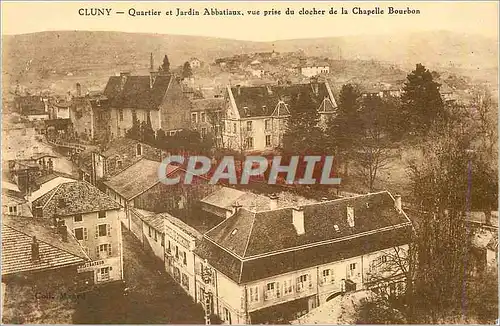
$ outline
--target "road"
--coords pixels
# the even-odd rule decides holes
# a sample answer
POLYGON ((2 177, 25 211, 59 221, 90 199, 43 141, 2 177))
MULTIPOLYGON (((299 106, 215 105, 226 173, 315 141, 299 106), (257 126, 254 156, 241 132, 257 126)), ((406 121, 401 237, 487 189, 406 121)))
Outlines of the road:
POLYGON ((157 259, 150 254, 146 254, 143 250, 141 244, 128 230, 123 229, 124 265, 125 279, 129 288, 127 296, 123 296, 121 291, 110 289, 103 289, 98 293, 88 295, 78 303, 76 311, 73 317, 73 323, 84 324, 204 324, 202 306, 195 305, 191 299, 170 276, 166 273, 157 259))

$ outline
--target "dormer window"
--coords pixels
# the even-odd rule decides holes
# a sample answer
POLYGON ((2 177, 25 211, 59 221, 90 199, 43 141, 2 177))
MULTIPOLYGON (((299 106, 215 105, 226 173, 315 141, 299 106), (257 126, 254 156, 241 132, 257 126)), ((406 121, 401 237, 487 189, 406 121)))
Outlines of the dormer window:
POLYGON ((231 236, 234 236, 238 231, 238 229, 234 229, 231 233, 231 236))
POLYGON ((335 224, 334 227, 334 228, 336 232, 340 232, 339 226, 335 224))

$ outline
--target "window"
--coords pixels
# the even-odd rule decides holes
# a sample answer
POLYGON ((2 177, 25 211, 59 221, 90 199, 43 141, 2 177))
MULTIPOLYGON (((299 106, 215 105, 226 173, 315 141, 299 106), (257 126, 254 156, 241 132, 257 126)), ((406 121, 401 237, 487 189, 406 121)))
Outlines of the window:
POLYGON ((223 317, 224 321, 228 324, 229 324, 233 323, 231 321, 231 314, 229 310, 225 307, 223 309, 223 317))
POLYGON ((106 211, 101 211, 99 212, 98 213, 98 218, 106 218, 106 211))
POLYGON ((247 131, 252 131, 252 121, 247 121, 247 131))
POLYGON ((136 110, 132 110, 132 118, 133 124, 137 119, 137 114, 136 110))
POLYGON ((99 237, 110 235, 110 225, 108 224, 101 224, 97 226, 96 227, 96 238, 99 237))
POLYGON ((154 235, 154 239, 156 243, 158 240, 158 233, 155 229, 154 235))
POLYGON ((356 263, 350 263, 349 268, 350 271, 352 271, 356 269, 356 263))
POLYGON ((270 135, 266 135, 265 138, 266 147, 270 147, 271 145, 271 137, 270 135))
POLYGON ((170 240, 168 240, 167 251, 168 252, 170 253, 171 251, 171 245, 170 240))
POLYGON ((142 156, 142 144, 137 144, 136 147, 136 156, 142 156))
POLYGON ((176 246, 175 251, 175 257, 178 258, 179 258, 179 253, 178 246, 176 246))
POLYGON ((270 119, 266 119, 265 122, 265 130, 268 131, 271 129, 271 121, 270 119))
POLYGON ((9 213, 12 214, 17 214, 17 206, 9 206, 9 213))
POLYGON ((237 131, 237 126, 235 122, 233 125, 233 133, 236 133, 237 131))
POLYGON ((119 114, 119 120, 122 121, 123 121, 123 110, 121 109, 120 108, 118 112, 119 114))
POLYGON ((182 274, 181 283, 183 287, 185 287, 188 291, 189 289, 189 280, 187 275, 183 273, 182 274))
POLYGON ((382 263, 386 263, 387 261, 387 256, 386 255, 382 255, 381 257, 381 261, 382 263))
POLYGON ((107 257, 112 255, 112 249, 111 244, 102 244, 96 247, 98 257, 101 258, 107 258, 107 257))
POLYGON ((207 132, 207 128, 206 127, 202 127, 201 130, 201 137, 204 137, 202 138, 206 137, 207 132))
POLYGON ((322 271, 322 284, 330 284, 334 283, 334 271, 330 269, 326 269, 322 271))
POLYGON ((123 165, 122 161, 121 160, 117 160, 119 161, 116 161, 116 165, 118 169, 121 169, 123 165))
POLYGON ((299 276, 297 279, 297 291, 301 291, 305 289, 307 287, 307 283, 309 280, 309 286, 312 286, 312 284, 310 281, 309 275, 307 274, 306 274, 299 276))
POLYGON ((272 283, 267 283, 265 290, 265 299, 269 299, 273 298, 277 296, 277 283, 275 282, 270 282, 272 283))
POLYGON ((195 112, 196 113, 192 113, 191 116, 191 122, 193 123, 197 123, 197 113, 195 112))
POLYGON ((77 240, 84 240, 84 228, 76 228, 72 231, 74 231, 74 235, 77 240))
POLYGON ((252 302, 258 302, 259 300, 259 290, 257 286, 253 287, 249 287, 248 289, 248 293, 249 301, 252 302))
POLYGON ((200 122, 206 122, 206 117, 205 112, 201 112, 200 115, 200 122))
POLYGON ((253 138, 251 137, 247 137, 246 140, 246 148, 248 149, 252 149, 253 147, 253 138))
POLYGON ((162 232, 161 237, 161 246, 164 247, 165 247, 165 236, 162 232))
POLYGON ((111 279, 110 274, 111 269, 112 271, 112 267, 103 267, 105 268, 100 268, 98 275, 98 281, 105 282, 103 281, 107 281, 111 279))
POLYGON ((83 220, 82 215, 80 214, 76 214, 78 215, 74 215, 74 222, 82 222, 83 220))
POLYGON ((119 137, 123 136, 122 135, 121 129, 122 130, 119 126, 117 129, 117 136, 119 137))
POLYGON ((187 266, 187 253, 185 252, 183 252, 183 264, 187 266))
POLYGON ((288 294, 292 293, 293 288, 292 287, 292 279, 288 279, 290 280, 286 280, 284 281, 283 290, 284 294, 288 294))

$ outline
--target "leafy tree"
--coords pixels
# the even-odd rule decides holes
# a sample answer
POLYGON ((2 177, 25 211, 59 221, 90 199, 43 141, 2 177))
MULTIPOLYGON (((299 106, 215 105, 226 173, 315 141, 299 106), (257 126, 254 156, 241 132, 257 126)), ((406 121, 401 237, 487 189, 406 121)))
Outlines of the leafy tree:
POLYGON ((192 69, 190 63, 186 61, 183 66, 183 67, 181 75, 183 79, 187 78, 191 78, 193 75, 192 69))
POLYGON ((302 154, 323 154, 324 134, 318 125, 319 119, 319 114, 317 110, 319 103, 315 103, 307 91, 303 91, 296 95, 295 95, 290 105, 290 110, 291 116, 288 122, 287 129, 283 138, 283 142, 284 150, 295 155, 302 154))
POLYGON ((402 102, 402 112, 412 131, 420 135, 426 135, 435 121, 444 118, 444 105, 439 92, 440 84, 434 81, 432 73, 421 64, 417 64, 415 69, 408 76, 403 88, 403 93, 401 98, 402 102))
POLYGON ((134 115, 132 127, 126 132, 126 136, 129 138, 137 140, 141 140, 142 136, 141 131, 142 133, 141 126, 141 125, 138 119, 134 115))
POLYGON ((146 121, 142 121, 141 126, 141 141, 142 141, 149 144, 154 145, 156 140, 155 137, 155 133, 153 129, 152 128, 151 124, 146 121))
POLYGON ((168 146, 168 138, 166 135, 164 130, 163 129, 159 129, 156 133, 156 146, 161 149, 166 149, 168 146))
POLYGON ((160 73, 163 74, 169 74, 170 72, 170 63, 167 55, 165 55, 163 61, 162 65, 159 68, 160 73))

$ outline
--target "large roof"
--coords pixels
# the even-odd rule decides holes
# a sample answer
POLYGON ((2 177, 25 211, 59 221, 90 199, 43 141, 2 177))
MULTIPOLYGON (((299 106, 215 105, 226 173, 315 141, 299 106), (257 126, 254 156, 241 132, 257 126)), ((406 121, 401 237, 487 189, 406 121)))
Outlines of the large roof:
POLYGON ((64 216, 101 211, 121 209, 121 206, 107 195, 89 183, 82 181, 73 181, 60 184, 56 187, 33 202, 33 207, 42 206, 45 215, 49 216, 56 214, 64 216))
POLYGON ((299 84, 280 86, 270 85, 250 87, 240 86, 232 87, 231 90, 233 96, 238 110, 241 117, 268 116, 272 114, 280 100, 290 106, 292 99, 296 97, 299 93, 304 92, 309 93, 316 105, 315 109, 318 109, 324 99, 329 98, 334 104, 335 101, 330 95, 326 82, 318 82, 316 83, 299 84))
MULTIPOLYGON (((150 145, 138 141, 127 137, 121 137, 119 138, 115 138, 109 142, 104 150, 100 154, 106 158, 111 157, 117 155, 121 156, 130 151, 130 148, 133 148, 134 153, 137 144, 142 144, 143 149, 147 148, 157 152, 159 157, 146 157, 152 159, 160 159, 160 154, 161 150, 155 148, 150 145)), ((143 150, 143 156, 148 154, 149 152, 143 150)))
POLYGON ((68 232, 68 242, 63 242, 61 238, 50 226, 48 220, 29 217, 3 215, 2 218, 2 275, 6 275, 21 272, 36 271, 67 266, 81 263, 88 259, 82 248, 74 237, 68 232), (36 262, 31 261, 31 244, 33 240, 34 235, 39 243, 39 254, 40 260, 36 262))
MULTIPOLYGON (((130 200, 143 193, 160 182, 158 172, 161 163, 143 158, 119 173, 111 177, 109 181, 105 181, 104 184, 127 200, 130 200)), ((166 173, 169 174, 179 167, 176 166, 169 165, 166 173)))
POLYGON ((104 91, 104 95, 109 98, 111 107, 120 108, 153 109, 158 109, 159 105, 162 103, 170 84, 172 78, 171 75, 158 75, 155 80, 152 89, 150 86, 150 76, 127 76, 129 77, 114 76, 110 77, 104 91))
POLYGON ((298 235, 292 222, 292 207, 266 211, 253 212, 243 208, 233 215, 205 234, 204 241, 197 249, 201 257, 208 259, 217 268, 238 283, 251 281, 266 277, 351 257, 405 243, 408 241, 408 232, 411 232, 411 223, 404 213, 398 212, 394 206, 394 200, 388 192, 376 193, 306 205, 302 206, 304 210, 304 234, 298 235), (349 226, 347 220, 347 206, 354 207, 355 223, 354 227, 349 226))

